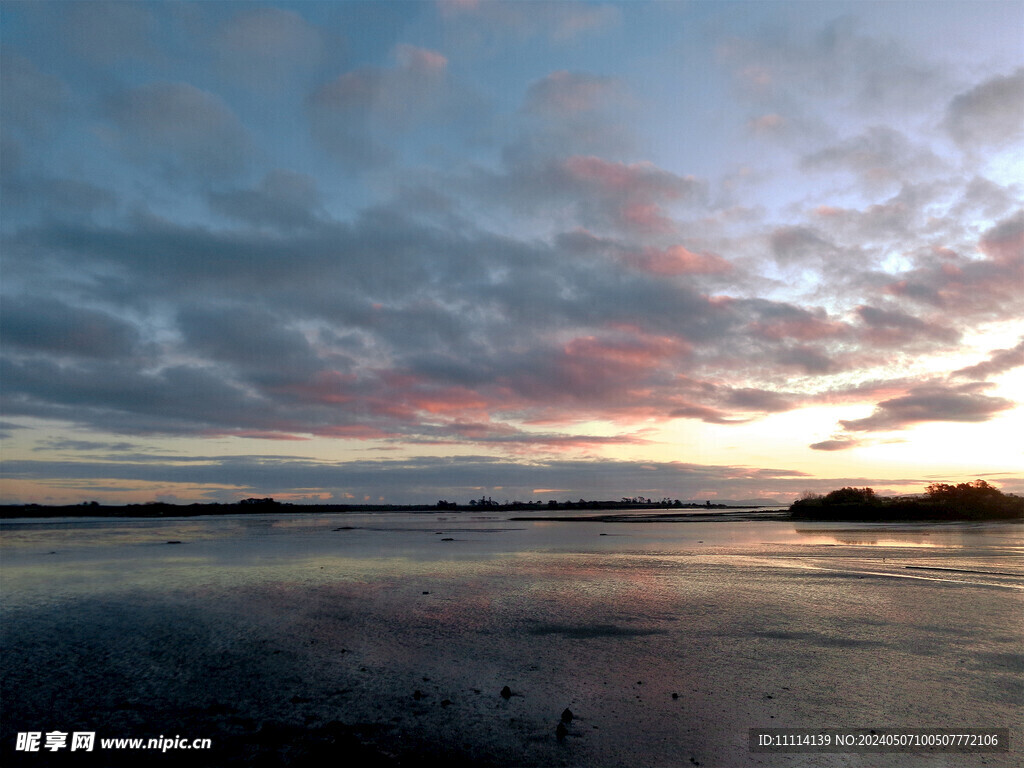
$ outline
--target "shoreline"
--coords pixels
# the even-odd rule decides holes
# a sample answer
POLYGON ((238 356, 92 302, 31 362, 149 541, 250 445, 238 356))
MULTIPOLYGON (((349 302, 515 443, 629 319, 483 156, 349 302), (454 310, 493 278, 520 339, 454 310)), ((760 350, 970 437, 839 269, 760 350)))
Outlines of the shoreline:
MULTIPOLYGON (((676 505, 616 502, 612 501, 584 501, 539 504, 521 503, 482 505, 450 505, 444 506, 424 504, 402 505, 369 505, 313 504, 305 505, 277 502, 262 504, 222 504, 218 503, 181 505, 158 503, 149 504, 105 505, 96 504, 56 505, 18 504, 0 505, 0 519, 31 518, 144 518, 284 514, 334 514, 383 513, 388 512, 414 514, 587 510, 600 511, 639 511, 662 512, 677 510, 676 515, 683 511, 710 510, 749 510, 767 508, 785 510, 789 505, 711 505, 692 503, 676 505)), ((546 518, 532 516, 524 519, 542 520, 546 518)), ((552 519, 585 519, 569 517, 552 519)))

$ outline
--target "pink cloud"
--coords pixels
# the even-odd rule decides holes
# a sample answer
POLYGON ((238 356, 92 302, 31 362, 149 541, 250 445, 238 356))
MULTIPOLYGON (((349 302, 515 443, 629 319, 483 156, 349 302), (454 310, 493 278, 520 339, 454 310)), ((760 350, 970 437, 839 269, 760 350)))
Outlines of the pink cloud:
POLYGON ((943 262, 937 265, 929 264, 915 270, 902 279, 887 286, 887 292, 941 307, 947 315, 960 316, 980 315, 997 319, 1015 317, 1019 314, 1020 294, 1019 287, 1024 281, 1024 211, 1020 211, 987 230, 978 241, 978 249, 985 258, 979 260, 960 257, 950 249, 942 250, 943 262))
POLYGON ((663 170, 648 162, 629 164, 607 161, 597 157, 576 155, 565 160, 561 167, 570 185, 593 196, 609 209, 609 215, 626 228, 651 233, 665 233, 673 230, 674 225, 662 207, 665 203, 679 201, 693 202, 704 195, 706 184, 691 176, 682 177, 663 170))
POLYGON ((787 122, 783 117, 776 113, 772 113, 759 116, 751 120, 748 125, 754 133, 761 134, 768 134, 775 133, 785 127, 787 122))
POLYGON ((617 89, 614 81, 609 78, 560 70, 551 73, 531 85, 526 95, 525 110, 534 113, 566 116, 584 112, 592 112, 615 98, 617 89))
POLYGON ((679 199, 687 193, 689 187, 695 180, 691 177, 680 177, 660 169, 652 163, 644 162, 629 164, 607 161, 594 156, 573 156, 564 161, 564 167, 573 178, 610 191, 616 191, 644 197, 664 197, 670 199, 679 199))
POLYGON ((302 401, 325 404, 340 404, 353 402, 359 394, 355 391, 356 376, 349 374, 343 374, 337 371, 328 370, 318 372, 307 381, 289 383, 273 390, 275 394, 289 396, 302 401))
POLYGON ((436 51, 405 44, 402 44, 396 47, 396 56, 399 66, 408 70, 431 73, 442 72, 447 68, 448 60, 444 55, 436 51))
POLYGON ((713 253, 695 253, 679 245, 661 249, 649 248, 640 253, 629 254, 624 258, 628 264, 643 271, 659 275, 702 274, 726 274, 734 269, 728 261, 713 253))

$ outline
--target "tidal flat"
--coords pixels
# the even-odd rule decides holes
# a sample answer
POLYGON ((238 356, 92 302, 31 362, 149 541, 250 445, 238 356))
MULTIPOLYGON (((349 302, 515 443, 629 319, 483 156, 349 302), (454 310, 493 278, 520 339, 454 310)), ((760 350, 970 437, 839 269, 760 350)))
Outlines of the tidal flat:
POLYGON ((7 765, 318 765, 327 760, 351 765, 612 766, 1017 766, 1024 756, 1024 525, 1009 523, 882 524, 793 522, 771 513, 753 511, 716 520, 555 521, 503 514, 303 514, 144 519, 5 520, 0 525, 0 676, 2 760, 7 765), (1010 751, 988 753, 752 753, 747 745, 750 728, 1010 728, 1010 751), (18 732, 96 732, 95 751, 17 752, 18 732), (102 750, 100 738, 210 738, 210 751, 102 750))

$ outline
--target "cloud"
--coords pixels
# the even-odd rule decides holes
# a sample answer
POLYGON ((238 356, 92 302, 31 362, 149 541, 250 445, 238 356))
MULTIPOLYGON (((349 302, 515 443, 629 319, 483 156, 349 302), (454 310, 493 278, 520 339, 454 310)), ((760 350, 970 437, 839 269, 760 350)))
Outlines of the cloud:
POLYGON ((885 289, 891 294, 942 308, 947 317, 1005 319, 1017 317, 1020 297, 1017 288, 1024 279, 1024 211, 1019 210, 985 231, 975 242, 983 258, 972 258, 950 250, 943 261, 932 259, 918 267, 904 273, 885 289))
POLYGON ((489 110, 478 94, 449 76, 447 58, 438 51, 402 44, 394 49, 394 67, 365 67, 346 72, 315 89, 306 99, 306 113, 314 139, 348 169, 362 170, 391 163, 397 159, 396 150, 390 145, 398 137, 412 133, 425 125, 443 125, 461 136, 472 133, 489 118, 489 110))
POLYGON ((710 253, 695 253, 680 245, 676 245, 663 249, 649 248, 640 253, 627 254, 624 261, 634 268, 657 275, 669 276, 689 274, 719 275, 731 272, 733 268, 729 262, 716 254, 710 253))
POLYGON ((781 341, 789 339, 805 342, 844 337, 849 333, 850 327, 842 321, 831 319, 823 308, 805 308, 782 302, 771 302, 764 300, 746 300, 745 304, 757 319, 750 323, 746 330, 753 338, 769 341, 781 341))
POLYGON ((492 2, 488 0, 440 0, 439 4, 443 17, 461 37, 468 38, 475 46, 519 44, 533 37, 542 37, 557 45, 571 44, 588 35, 597 34, 617 25, 621 18, 621 11, 613 4, 585 4, 554 2, 536 2, 526 5, 518 3, 492 2))
POLYGON ((624 496, 691 499, 706 498, 704 488, 719 488, 718 497, 747 497, 781 493, 787 501, 811 485, 828 488, 802 472, 786 469, 720 465, 701 465, 678 462, 634 462, 610 460, 546 460, 519 462, 484 456, 423 457, 400 460, 331 462, 270 455, 221 457, 206 456, 182 457, 171 463, 164 457, 139 456, 130 461, 43 461, 27 460, 5 461, 0 469, 3 477, 25 479, 105 480, 144 487, 150 483, 208 486, 207 498, 229 501, 251 496, 283 498, 290 494, 329 493, 339 501, 384 493, 388 503, 430 503, 439 498, 462 500, 479 497, 481 492, 499 499, 535 500, 534 489, 560 488, 557 498, 619 499, 624 496))
POLYGON ((220 192, 210 192, 209 199, 211 208, 217 212, 236 220, 260 227, 275 227, 287 230, 313 227, 317 223, 321 214, 322 200, 315 180, 307 175, 286 170, 277 169, 268 173, 257 188, 220 192))
POLYGON ((828 374, 836 372, 839 368, 835 360, 820 350, 805 346, 797 346, 782 350, 776 354, 775 359, 782 366, 801 368, 806 374, 828 374))
POLYGON ((1024 365, 1024 338, 1018 345, 1010 349, 1003 349, 991 351, 989 359, 975 365, 963 368, 953 372, 952 376, 957 376, 979 380, 987 378, 1024 365))
POLYGON ((98 2, 61 4, 61 17, 64 39, 69 40, 73 50, 95 65, 102 67, 108 67, 119 61, 130 59, 141 61, 151 60, 158 56, 159 47, 155 45, 155 32, 160 23, 149 6, 139 3, 113 2, 98 2))
POLYGON ((561 70, 550 73, 543 78, 532 83, 527 90, 524 103, 524 110, 528 113, 560 117, 575 116, 581 113, 588 113, 605 108, 612 101, 618 101, 621 97, 619 84, 612 78, 593 75, 586 73, 576 73, 561 70))
POLYGON ((912 143, 901 133, 889 127, 875 126, 859 135, 807 155, 801 160, 801 168, 808 170, 842 170, 852 172, 868 189, 877 190, 895 185, 899 186, 917 178, 945 170, 946 164, 928 148, 912 143))
POLYGON ((876 121, 917 108, 926 108, 948 90, 948 78, 942 67, 915 54, 895 37, 874 35, 864 31, 862 24, 854 16, 843 16, 821 27, 796 24, 755 35, 728 38, 718 46, 718 57, 731 68, 739 95, 758 107, 761 114, 774 114, 785 120, 805 127, 804 136, 815 139, 827 134, 829 122, 838 126, 865 119, 876 121), (809 104, 815 105, 813 115, 809 104))
POLYGON ((930 384, 909 389, 908 394, 881 402, 870 416, 862 419, 841 421, 841 426, 848 431, 876 431, 897 430, 916 423, 929 422, 960 422, 973 423, 986 421, 998 413, 1009 409, 1015 405, 1008 399, 984 395, 978 389, 985 385, 971 384, 957 386, 930 384))
POLYGON ((223 70, 229 77, 258 89, 281 89, 295 74, 310 71, 318 64, 323 54, 324 42, 320 30, 306 22, 300 14, 273 7, 255 8, 250 7, 234 16, 223 24, 214 42, 216 52, 223 70))
POLYGON ((970 148, 1002 147, 1024 137, 1024 68, 1020 68, 1009 75, 994 77, 956 96, 948 105, 943 126, 959 145, 970 148))
MULTIPOLYGON (((287 319, 256 307, 236 304, 232 306, 184 306, 178 314, 178 325, 187 349, 209 361, 231 365, 241 373, 246 382, 264 388, 271 388, 307 381, 323 371, 325 367, 304 334, 288 325, 287 319)), ((339 361, 337 357, 332 361, 337 365, 339 361)))
POLYGON ((689 175, 683 176, 662 169, 650 162, 627 163, 612 161, 594 155, 573 155, 566 158, 513 157, 503 172, 480 172, 471 185, 498 203, 512 207, 521 212, 534 211, 551 214, 553 202, 558 204, 556 211, 570 220, 560 222, 563 226, 586 227, 600 234, 615 233, 656 236, 671 234, 676 229, 670 210, 675 206, 699 206, 706 200, 708 187, 707 181, 689 175))
POLYGON ((184 171, 202 178, 217 177, 236 173, 242 169, 251 149, 249 137, 235 114, 219 96, 183 82, 155 82, 118 91, 107 103, 108 114, 121 133, 122 147, 131 159, 154 163, 164 171, 176 175, 184 171))
POLYGON ((787 411, 795 407, 798 400, 790 394, 767 390, 746 387, 729 390, 724 401, 730 406, 749 412, 774 413, 787 411))
POLYGON ((114 209, 118 200, 113 192, 90 183, 76 179, 44 177, 20 173, 16 161, 13 166, 7 166, 2 183, 5 207, 11 210, 17 207, 33 215, 44 215, 56 218, 90 218, 93 214, 114 209))
POLYGON ((952 344, 959 340, 961 334, 954 329, 935 322, 929 322, 895 309, 882 309, 862 304, 855 311, 865 326, 864 335, 866 341, 875 346, 904 346, 919 340, 929 340, 952 344))
POLYGON ((126 357, 136 350, 140 335, 135 326, 104 312, 71 306, 51 298, 32 296, 5 296, 0 311, 0 319, 5 345, 23 352, 41 352, 61 356, 71 356, 91 358, 113 358, 126 357))
POLYGON ((21 140, 30 140, 48 132, 50 127, 66 107, 70 94, 67 86, 60 78, 41 72, 28 58, 5 49, 0 55, 0 100, 6 135, 13 130, 21 140))
POLYGON ((1024 208, 1000 222, 984 233, 978 247, 997 265, 1007 267, 1020 266, 1024 261, 1024 208))
POLYGON ((812 444, 808 447, 813 450, 830 452, 835 451, 846 450, 860 445, 862 441, 847 437, 840 437, 812 444))

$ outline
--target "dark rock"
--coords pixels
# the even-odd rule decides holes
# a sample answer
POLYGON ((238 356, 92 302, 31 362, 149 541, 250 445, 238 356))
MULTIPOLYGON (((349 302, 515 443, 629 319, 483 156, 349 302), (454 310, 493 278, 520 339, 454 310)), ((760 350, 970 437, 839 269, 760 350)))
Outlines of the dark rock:
POLYGON ((572 711, 567 707, 561 714, 561 721, 566 724, 571 723, 574 717, 572 711))
POLYGON ((679 698, 679 694, 675 692, 673 692, 672 695, 671 694, 673 700, 677 700, 679 698))
POLYGON ((441 541, 452 541, 456 540, 454 538, 446 537, 447 538, 442 538, 441 541))
POLYGON ((180 544, 183 543, 179 540, 169 540, 165 543, 170 544, 180 544))
POLYGON ((308 703, 312 701, 312 699, 298 695, 294 695, 289 701, 294 704, 304 703, 308 703))
POLYGON ((562 741, 568 733, 568 730, 564 722, 559 722, 556 729, 556 736, 559 741, 562 741))
POLYGON ((506 684, 501 690, 500 694, 503 698, 507 700, 511 698, 512 692, 510 688, 506 684))
POLYGON ((442 707, 446 707, 450 706, 452 702, 448 699, 443 699, 440 703, 442 707))
POLYGON ((425 695, 418 689, 414 691, 412 695, 414 699, 418 701, 422 699, 425 695))

